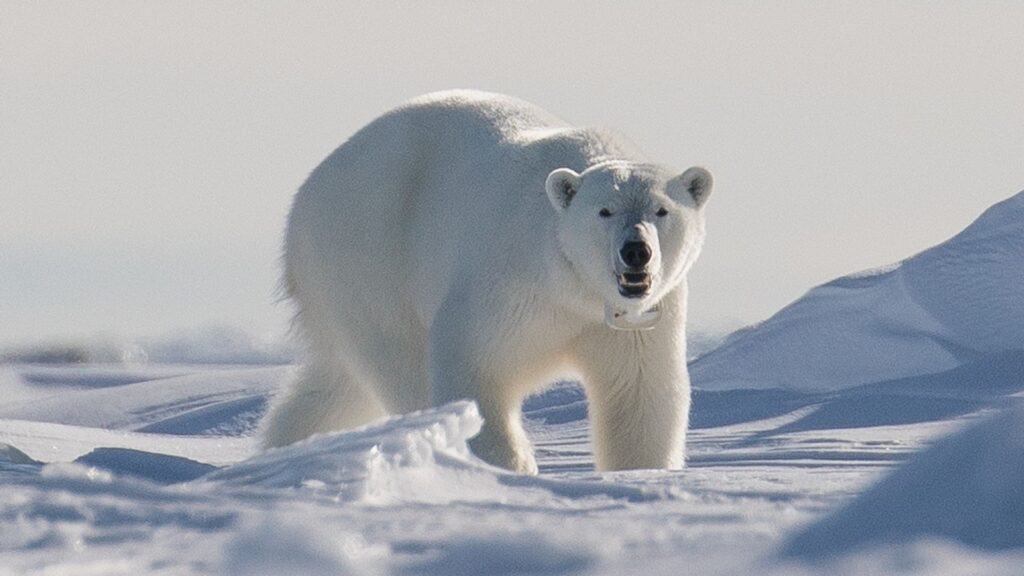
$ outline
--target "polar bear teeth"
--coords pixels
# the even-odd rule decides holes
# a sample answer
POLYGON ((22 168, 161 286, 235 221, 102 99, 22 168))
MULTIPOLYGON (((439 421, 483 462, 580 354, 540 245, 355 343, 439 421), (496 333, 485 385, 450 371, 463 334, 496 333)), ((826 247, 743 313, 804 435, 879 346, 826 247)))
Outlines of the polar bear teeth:
POLYGON ((619 278, 619 290, 622 295, 631 298, 636 298, 645 295, 649 290, 651 286, 651 278, 649 274, 645 273, 625 272, 619 278))

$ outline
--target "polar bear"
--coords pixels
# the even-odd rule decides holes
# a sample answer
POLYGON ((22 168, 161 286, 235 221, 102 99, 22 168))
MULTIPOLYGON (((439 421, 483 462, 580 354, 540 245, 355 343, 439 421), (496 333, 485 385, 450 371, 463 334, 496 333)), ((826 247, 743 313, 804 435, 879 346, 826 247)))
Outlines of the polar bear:
POLYGON ((320 432, 358 427, 384 415, 408 412, 461 399, 474 399, 486 423, 470 447, 482 460, 521 473, 536 474, 536 460, 521 421, 522 399, 563 377, 580 377, 588 397, 592 441, 597 469, 681 468, 690 402, 685 336, 687 277, 705 238, 704 206, 713 185, 710 173, 697 166, 678 174, 649 162, 622 137, 606 131, 571 127, 539 108, 511 97, 472 91, 451 91, 421 96, 374 120, 328 156, 299 188, 288 219, 284 258, 284 287, 296 306, 296 325, 309 346, 309 357, 297 381, 276 400, 264 422, 264 445, 275 448, 320 432))

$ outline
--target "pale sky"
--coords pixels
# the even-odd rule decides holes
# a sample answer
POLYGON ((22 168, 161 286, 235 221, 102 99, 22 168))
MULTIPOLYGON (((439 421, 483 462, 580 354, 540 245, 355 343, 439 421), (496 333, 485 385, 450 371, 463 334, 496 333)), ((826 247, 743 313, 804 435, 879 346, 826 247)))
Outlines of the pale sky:
POLYGON ((691 277, 691 327, 716 330, 762 320, 815 285, 838 276, 900 259, 953 236, 988 206, 1024 188, 1024 3, 1016 2, 482 2, 20 2, 0 0, 0 345, 103 334, 137 337, 219 323, 263 334, 283 332, 289 310, 274 302, 281 234, 292 193, 316 164, 364 123, 411 96, 456 86, 508 93, 534 102, 574 124, 614 128, 626 134, 655 160, 681 169, 699 163, 713 171, 717 184, 708 208, 709 238, 691 277))

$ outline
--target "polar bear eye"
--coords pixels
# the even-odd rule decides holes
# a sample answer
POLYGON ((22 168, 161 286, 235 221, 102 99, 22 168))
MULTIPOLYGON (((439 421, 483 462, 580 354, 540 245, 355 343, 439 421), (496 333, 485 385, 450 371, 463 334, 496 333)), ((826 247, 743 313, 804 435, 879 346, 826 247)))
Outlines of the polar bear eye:
POLYGON ((668 211, 666 208, 662 207, 655 214, 659 217, 663 217, 667 215, 668 215, 668 211))
POLYGON ((606 208, 602 208, 599 212, 599 216, 603 218, 608 218, 612 216, 612 212, 606 208))

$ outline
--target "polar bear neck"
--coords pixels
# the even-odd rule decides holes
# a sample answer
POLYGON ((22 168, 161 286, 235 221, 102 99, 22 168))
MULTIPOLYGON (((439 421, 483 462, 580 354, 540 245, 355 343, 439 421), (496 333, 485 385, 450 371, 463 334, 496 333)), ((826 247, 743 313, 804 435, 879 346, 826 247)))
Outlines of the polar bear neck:
POLYGON ((606 325, 613 330, 628 331, 640 331, 653 329, 661 319, 662 315, 660 304, 656 304, 650 308, 638 313, 634 313, 624 308, 612 305, 606 302, 604 316, 606 325))

